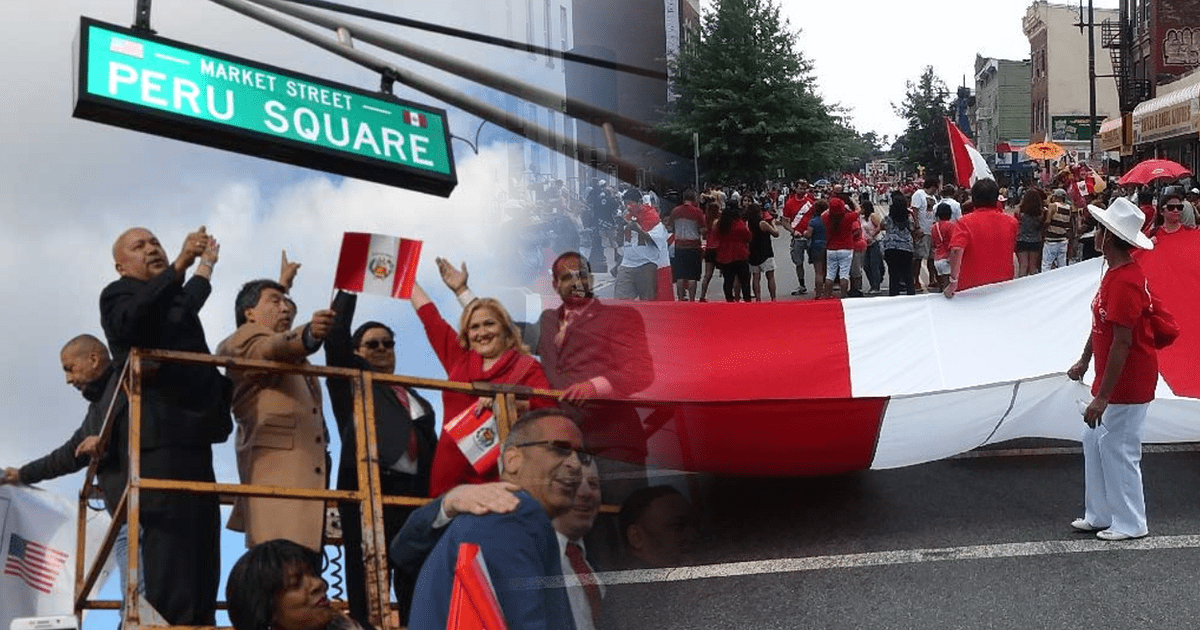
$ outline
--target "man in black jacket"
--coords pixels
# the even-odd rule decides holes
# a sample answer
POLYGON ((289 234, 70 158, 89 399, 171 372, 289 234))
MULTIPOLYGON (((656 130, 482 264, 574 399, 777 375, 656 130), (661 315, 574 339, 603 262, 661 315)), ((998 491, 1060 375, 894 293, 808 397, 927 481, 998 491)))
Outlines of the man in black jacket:
MULTIPOLYGON (((202 228, 188 235, 181 252, 171 264, 154 234, 143 228, 128 229, 113 245, 114 266, 121 277, 107 286, 100 296, 101 322, 116 365, 123 365, 132 347, 210 353, 198 314, 211 291, 209 280, 220 251, 217 244, 202 228), (199 259, 199 266, 184 284, 184 274, 199 259)), ((231 385, 213 366, 151 361, 143 362, 140 449, 142 478, 214 482, 211 444, 225 441, 233 428, 229 408, 231 385)), ((140 495, 146 597, 171 625, 214 625, 219 572, 219 500, 217 496, 151 490, 140 495)))
MULTIPOLYGON (((129 402, 120 388, 119 372, 112 363, 107 347, 97 338, 88 334, 82 334, 67 342, 59 354, 67 383, 78 389, 90 404, 82 424, 65 443, 50 453, 18 468, 5 468, 0 484, 33 484, 73 473, 88 467, 91 457, 100 457, 97 475, 106 509, 112 516, 126 487, 128 458, 126 423, 129 402), (98 449, 99 435, 110 415, 113 427, 108 444, 102 454, 98 449)), ((127 565, 125 554, 127 547, 127 531, 123 526, 113 547, 113 555, 120 569, 123 597, 127 565)), ((151 623, 160 618, 143 599, 140 606, 142 623, 151 623)))
MULTIPOLYGON (((381 488, 384 495, 423 497, 428 495, 430 470, 437 439, 434 432, 434 413, 429 403, 412 389, 375 381, 372 388, 381 488)), ((372 321, 361 324, 351 336, 350 328, 356 306, 357 295, 339 291, 332 306, 335 316, 333 326, 325 339, 326 365, 393 374, 396 361, 394 332, 383 323, 372 321)), ((346 558, 346 583, 350 615, 365 628, 369 625, 362 548, 361 514, 357 503, 339 503, 346 558)), ((339 460, 337 489, 358 490, 356 442, 352 385, 348 380, 331 378, 326 380, 330 401, 338 426, 342 445, 339 460)), ((399 531, 412 509, 398 506, 384 506, 385 546, 399 531)), ((394 571, 393 586, 403 626, 412 594, 412 582, 394 571)))
MULTIPOLYGON (((76 388, 90 404, 82 424, 65 443, 50 453, 18 468, 6 468, 0 483, 15 484, 33 484, 76 472, 87 467, 93 454, 110 405, 119 390, 116 375, 107 347, 95 336, 84 334, 72 339, 63 346, 60 357, 67 383, 76 388)), ((98 472, 99 484, 104 496, 106 508, 112 515, 124 490, 126 475, 126 461, 124 445, 128 433, 116 429, 123 427, 127 408, 127 398, 121 392, 113 408, 114 430, 108 447, 102 455, 98 472)))

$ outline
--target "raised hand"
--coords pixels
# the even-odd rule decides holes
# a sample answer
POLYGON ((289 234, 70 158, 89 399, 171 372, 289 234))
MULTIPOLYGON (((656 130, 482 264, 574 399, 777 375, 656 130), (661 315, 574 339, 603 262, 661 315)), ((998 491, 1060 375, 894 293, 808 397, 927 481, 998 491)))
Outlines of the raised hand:
POLYGON ((436 261, 437 266, 443 280, 447 287, 457 294, 466 289, 468 278, 468 272, 465 262, 461 263, 461 268, 456 269, 449 261, 444 258, 438 257, 436 261))
POLYGON ((290 291, 293 285, 294 280, 302 263, 289 261, 285 250, 283 249, 281 259, 281 269, 279 279, 280 284, 290 291))

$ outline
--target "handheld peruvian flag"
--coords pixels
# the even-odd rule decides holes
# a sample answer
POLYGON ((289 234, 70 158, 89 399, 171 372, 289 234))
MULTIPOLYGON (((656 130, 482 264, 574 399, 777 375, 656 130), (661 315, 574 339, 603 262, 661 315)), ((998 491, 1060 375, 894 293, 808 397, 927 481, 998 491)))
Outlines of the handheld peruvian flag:
POLYGON ((427 126, 425 115, 407 109, 404 113, 405 121, 407 125, 423 128, 427 126))
POLYGON ((481 551, 478 545, 471 543, 460 543, 451 595, 447 626, 447 630, 507 630, 507 626, 481 551))
POLYGON ((351 292, 377 294, 407 300, 411 295, 422 245, 421 241, 377 234, 361 233, 344 233, 335 280, 335 288, 351 292))
POLYGON ((477 416, 475 412, 476 406, 472 405, 446 424, 443 429, 454 441, 464 456, 476 471, 482 475, 497 466, 500 450, 498 425, 492 412, 488 410, 477 416))
POLYGON ((945 119, 950 148, 958 185, 965 187, 970 187, 977 181, 981 179, 994 179, 994 178, 982 155, 956 124, 947 117, 945 119))

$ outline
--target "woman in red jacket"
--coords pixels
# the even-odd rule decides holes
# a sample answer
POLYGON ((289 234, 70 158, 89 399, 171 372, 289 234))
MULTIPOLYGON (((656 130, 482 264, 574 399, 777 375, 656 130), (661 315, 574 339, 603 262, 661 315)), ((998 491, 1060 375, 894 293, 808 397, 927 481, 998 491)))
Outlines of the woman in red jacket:
MULTIPOLYGON (((522 344, 519 330, 502 304, 493 298, 477 298, 464 307, 457 332, 444 320, 433 303, 419 285, 414 285, 411 302, 424 326, 429 342, 451 381, 519 384, 531 387, 548 389, 549 385, 541 364, 531 356, 528 347, 522 344)), ((473 408, 481 410, 490 405, 490 400, 451 391, 443 391, 443 427, 433 462, 430 483, 430 496, 437 496, 457 485, 464 483, 479 483, 498 480, 498 470, 494 465, 482 473, 476 471, 444 428, 446 423, 473 408)), ((440 257, 437 262, 446 282, 457 294, 465 290, 467 275, 464 266, 460 272, 440 257)), ((518 407, 552 406, 554 402, 533 400, 518 407)))
POLYGON ((727 205, 716 225, 716 231, 719 242, 716 257, 716 264, 722 270, 724 291, 727 303, 737 301, 734 295, 734 281, 739 283, 744 302, 751 302, 750 269, 749 261, 752 236, 738 204, 731 201, 727 205))

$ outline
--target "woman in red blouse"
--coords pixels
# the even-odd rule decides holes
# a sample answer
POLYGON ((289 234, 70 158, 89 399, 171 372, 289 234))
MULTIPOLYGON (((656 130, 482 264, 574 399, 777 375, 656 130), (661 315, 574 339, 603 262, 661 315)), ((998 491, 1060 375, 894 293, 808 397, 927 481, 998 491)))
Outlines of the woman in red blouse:
POLYGON ((1157 357, 1147 316, 1150 305, 1148 281, 1131 253, 1134 248, 1152 249, 1154 245, 1141 231, 1145 215, 1127 199, 1117 197, 1107 209, 1089 205, 1088 210, 1098 223, 1095 238, 1096 249, 1102 252, 1108 267, 1092 304, 1092 326, 1080 360, 1067 371, 1070 379, 1081 380, 1094 354, 1096 371, 1091 389, 1092 399, 1084 411, 1083 447, 1085 458, 1085 515, 1071 523, 1079 531, 1096 531, 1099 538, 1109 541, 1143 537, 1148 533, 1142 478, 1140 468, 1142 432, 1149 404, 1153 399, 1158 377, 1157 357))
MULTIPOLYGON (((451 381, 519 384, 535 388, 550 388, 540 363, 530 355, 529 348, 522 344, 520 331, 503 305, 493 298, 477 298, 465 306, 456 332, 443 318, 436 307, 419 285, 414 285, 411 302, 424 326, 429 342, 451 381)), ((464 483, 479 483, 498 480, 498 471, 494 465, 483 473, 477 472, 443 428, 433 462, 430 483, 430 496, 437 496, 457 485, 464 483)), ((471 408, 481 410, 490 405, 490 400, 455 392, 443 391, 443 425, 471 408)), ((465 265, 461 272, 441 258, 436 261, 448 285, 459 294, 466 286, 465 265)), ((552 401, 534 401, 517 405, 526 408, 553 405, 552 401)))

